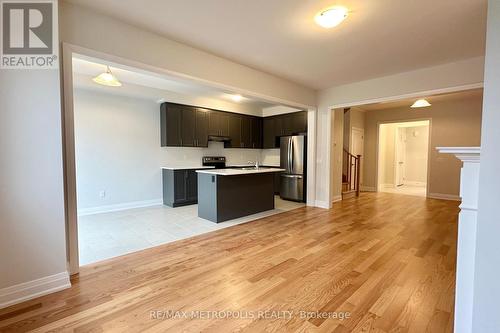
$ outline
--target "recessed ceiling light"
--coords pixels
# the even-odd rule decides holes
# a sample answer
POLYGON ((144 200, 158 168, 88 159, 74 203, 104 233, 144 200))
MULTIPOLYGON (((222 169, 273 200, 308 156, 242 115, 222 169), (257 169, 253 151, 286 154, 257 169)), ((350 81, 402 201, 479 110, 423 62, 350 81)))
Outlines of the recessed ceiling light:
POLYGON ((324 10, 317 14, 314 19, 317 24, 324 28, 331 28, 336 26, 340 24, 348 15, 348 9, 344 7, 336 6, 324 10))
POLYGON ((240 95, 231 95, 231 99, 236 102, 239 102, 244 98, 240 95))
POLYGON ((107 68, 106 72, 104 72, 93 78, 93 81, 99 84, 107 86, 111 86, 115 87, 122 86, 122 84, 112 73, 108 65, 107 68))
POLYGON ((424 99, 420 99, 416 101, 411 106, 411 108, 419 108, 428 107, 432 105, 426 100, 424 99))

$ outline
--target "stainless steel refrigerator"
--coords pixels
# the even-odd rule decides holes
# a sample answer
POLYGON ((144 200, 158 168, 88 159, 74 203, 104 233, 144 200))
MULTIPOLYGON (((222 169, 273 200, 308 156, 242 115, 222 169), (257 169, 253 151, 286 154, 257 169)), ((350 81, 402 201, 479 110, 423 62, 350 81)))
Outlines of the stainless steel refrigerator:
POLYGON ((286 136, 280 138, 280 167, 286 170, 281 174, 280 181, 280 197, 284 199, 289 200, 304 202, 306 201, 305 195, 306 175, 306 137, 301 135, 302 136, 286 136))

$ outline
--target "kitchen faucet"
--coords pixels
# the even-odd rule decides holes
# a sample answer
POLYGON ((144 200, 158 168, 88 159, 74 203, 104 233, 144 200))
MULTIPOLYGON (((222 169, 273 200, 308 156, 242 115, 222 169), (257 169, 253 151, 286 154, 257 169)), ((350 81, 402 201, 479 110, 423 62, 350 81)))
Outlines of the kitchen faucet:
POLYGON ((255 162, 249 161, 246 163, 253 164, 257 170, 259 167, 259 162, 256 160, 255 162))

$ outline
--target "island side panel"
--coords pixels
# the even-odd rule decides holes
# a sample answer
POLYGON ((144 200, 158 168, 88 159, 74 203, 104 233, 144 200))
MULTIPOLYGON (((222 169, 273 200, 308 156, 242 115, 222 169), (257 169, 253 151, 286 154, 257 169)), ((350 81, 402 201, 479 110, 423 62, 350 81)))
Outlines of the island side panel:
POLYGON ((274 209, 274 173, 260 173, 254 174, 228 176, 217 176, 217 222, 220 222, 253 214, 274 209))
POLYGON ((162 176, 163 198, 163 204, 172 207, 174 207, 174 200, 175 202, 174 195, 174 171, 172 170, 162 169, 162 176))
POLYGON ((205 219, 215 222, 217 222, 217 177, 219 176, 208 174, 202 173, 198 173, 198 216, 205 219))

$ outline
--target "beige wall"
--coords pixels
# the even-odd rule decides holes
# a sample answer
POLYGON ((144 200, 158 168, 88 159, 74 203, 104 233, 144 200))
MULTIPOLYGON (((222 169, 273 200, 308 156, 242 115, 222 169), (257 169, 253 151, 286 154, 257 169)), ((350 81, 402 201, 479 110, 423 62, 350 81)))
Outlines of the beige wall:
POLYGON ((379 169, 378 178, 379 176, 378 182, 379 186, 385 187, 394 186, 394 176, 395 154, 395 139, 397 124, 384 124, 380 126, 379 135, 379 154, 378 165, 379 169))
POLYGON ((348 112, 344 113, 343 139, 343 146, 345 150, 351 151, 350 146, 351 136, 351 132, 353 127, 361 129, 364 129, 365 117, 364 111, 360 110, 359 108, 353 107, 348 112))
MULTIPOLYGON (((350 116, 351 112, 350 110, 346 112, 342 111, 343 113, 343 129, 342 127, 343 135, 343 148, 347 150, 349 150, 350 132, 351 127, 350 126, 350 116)), ((334 111, 337 112, 337 110, 341 110, 342 109, 338 109, 334 111)))
POLYGON ((406 142, 405 175, 407 183, 427 183, 427 172, 428 150, 428 138, 429 126, 419 126, 417 127, 409 127, 405 128, 406 132, 406 142))
POLYGON ((419 97, 427 94, 431 91, 449 92, 480 87, 482 85, 484 70, 484 57, 477 57, 460 61, 427 68, 421 68, 416 70, 344 85, 332 87, 318 92, 317 101, 317 122, 316 135, 317 141, 316 158, 316 203, 322 207, 329 207, 331 190, 328 186, 332 183, 329 178, 331 175, 330 168, 332 156, 329 142, 331 128, 329 120, 332 108, 341 108, 386 101, 396 98, 408 97, 407 98, 419 97))
POLYGON ((441 146, 480 146, 480 139, 482 96, 468 98, 434 103, 432 107, 421 109, 413 109, 405 107, 376 111, 368 111, 365 115, 365 136, 364 185, 367 189, 375 190, 377 185, 377 150, 378 124, 384 123, 413 120, 431 119, 429 178, 429 195, 441 195, 455 197, 459 195, 459 183, 461 163, 454 157, 437 153, 435 147, 441 146))

